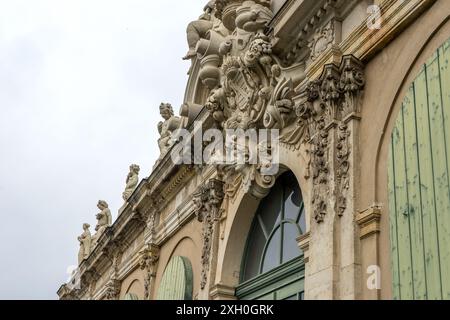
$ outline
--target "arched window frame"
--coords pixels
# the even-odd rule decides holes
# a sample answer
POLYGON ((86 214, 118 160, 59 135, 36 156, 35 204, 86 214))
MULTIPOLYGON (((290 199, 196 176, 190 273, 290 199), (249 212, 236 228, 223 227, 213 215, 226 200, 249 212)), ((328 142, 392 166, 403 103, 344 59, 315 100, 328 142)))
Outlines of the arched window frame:
MULTIPOLYGON (((284 225, 292 225, 296 227, 298 231, 298 235, 305 234, 300 225, 302 216, 304 213, 304 204, 302 200, 296 220, 290 219, 284 219, 284 216, 279 223, 276 223, 273 229, 268 238, 264 247, 262 257, 260 263, 259 272, 260 274, 264 273, 264 263, 266 259, 267 255, 267 251, 272 240, 276 233, 280 230, 281 234, 280 239, 280 257, 279 266, 288 261, 283 260, 284 246, 284 225)), ((285 215, 284 208, 284 202, 282 208, 282 214, 285 215)), ((302 253, 300 251, 299 255, 302 253)))
POLYGON ((241 270, 240 283, 250 280, 255 277, 246 277, 247 265, 249 261, 247 256, 249 251, 250 239, 254 232, 255 224, 259 224, 266 237, 266 242, 260 257, 257 277, 278 267, 292 260, 297 259, 303 255, 300 249, 296 246, 299 251, 297 257, 291 259, 283 260, 284 226, 288 224, 296 226, 299 236, 306 233, 306 214, 301 189, 293 173, 289 171, 284 173, 279 176, 276 183, 268 197, 270 197, 276 190, 277 186, 284 186, 280 191, 282 192, 281 196, 280 217, 279 216, 271 229, 264 231, 263 223, 260 216, 261 214, 261 206, 263 206, 266 198, 262 200, 254 216, 253 222, 246 243, 241 270), (298 208, 298 211, 295 215, 296 219, 292 219, 286 218, 286 210, 285 206, 286 200, 286 186, 281 183, 281 180, 290 179, 294 182, 300 197, 300 204, 298 208), (281 229, 279 254, 279 260, 275 267, 268 270, 264 270, 264 263, 267 257, 267 251, 273 239, 279 229, 281 229))

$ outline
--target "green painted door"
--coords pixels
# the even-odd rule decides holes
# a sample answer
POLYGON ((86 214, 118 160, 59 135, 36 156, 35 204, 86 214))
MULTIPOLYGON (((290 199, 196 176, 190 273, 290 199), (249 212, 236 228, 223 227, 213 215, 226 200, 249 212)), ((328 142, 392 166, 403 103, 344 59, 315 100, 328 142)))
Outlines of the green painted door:
POLYGON ((433 54, 431 58, 423 67, 408 91, 393 131, 389 159, 389 200, 393 287, 393 295, 395 299, 450 299, 450 143, 450 39, 433 54))
POLYGON ((193 276, 191 263, 187 258, 179 256, 174 256, 169 262, 164 272, 158 291, 157 300, 192 300, 193 284, 193 276))

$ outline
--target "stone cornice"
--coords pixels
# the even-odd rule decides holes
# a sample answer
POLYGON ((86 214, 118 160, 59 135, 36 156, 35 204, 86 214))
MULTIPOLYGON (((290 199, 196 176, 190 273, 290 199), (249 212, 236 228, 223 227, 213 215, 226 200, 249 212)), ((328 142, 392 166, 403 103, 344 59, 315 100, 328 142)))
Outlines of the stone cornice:
MULTIPOLYGON (((368 29, 366 20, 362 21, 347 37, 324 52, 319 59, 310 64, 306 71, 307 78, 312 79, 319 77, 323 65, 329 63, 336 63, 344 55, 352 54, 356 57, 365 62, 369 60, 409 25, 418 16, 431 6, 437 0, 412 0, 408 1, 386 0, 380 4, 382 23, 381 29, 368 29)), ((322 24, 329 20, 332 15, 337 21, 341 21, 343 16, 356 2, 343 2, 339 0, 327 1, 323 0, 317 1, 308 0, 296 1, 291 0, 286 3, 270 23, 270 32, 275 38, 274 50, 279 54, 284 64, 289 64, 293 57, 299 55, 305 48, 307 40, 311 33, 322 24)))
POLYGON ((355 6, 356 0, 308 0, 294 1, 290 0, 285 4, 273 19, 269 25, 272 35, 277 39, 273 49, 279 54, 284 65, 289 65, 293 63, 296 57, 302 54, 307 48, 307 41, 321 25, 329 21, 331 16, 338 20, 341 19, 342 11, 348 11, 348 7, 355 6))
POLYGON ((386 0, 380 4, 382 19, 382 28, 378 30, 376 29, 372 30, 368 28, 365 21, 357 28, 341 43, 340 47, 343 53, 348 54, 352 54, 364 61, 368 60, 375 54, 384 47, 410 24, 418 16, 431 6, 437 0, 412 0, 408 1, 386 0))
POLYGON ((381 211, 381 206, 375 205, 370 208, 363 211, 358 214, 355 219, 360 228, 360 238, 363 239, 380 232, 380 223, 382 214, 381 211))
POLYGON ((322 71, 322 65, 329 63, 336 63, 342 56, 351 54, 364 62, 369 61, 375 54, 381 50, 410 24, 418 16, 431 6, 437 0, 412 0, 408 1, 386 0, 380 4, 382 23, 382 28, 372 30, 367 27, 367 21, 364 20, 354 31, 339 44, 329 49, 321 56, 319 60, 314 61, 306 70, 307 78, 313 79, 319 76, 322 71))

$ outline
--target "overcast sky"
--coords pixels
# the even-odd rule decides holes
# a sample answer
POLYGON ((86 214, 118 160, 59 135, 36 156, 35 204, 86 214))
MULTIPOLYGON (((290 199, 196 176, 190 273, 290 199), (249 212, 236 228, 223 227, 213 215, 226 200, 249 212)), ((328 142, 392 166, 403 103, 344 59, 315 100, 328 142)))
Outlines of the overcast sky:
POLYGON ((77 236, 82 233, 82 223, 87 222, 95 226, 96 205, 99 198, 108 201, 114 217, 122 204, 121 197, 129 165, 135 163, 141 166, 141 178, 148 176, 159 152, 157 144, 160 101, 171 102, 177 113, 183 99, 189 63, 181 60, 187 51, 185 30, 188 23, 200 16, 205 0, 0 0, 0 262, 0 299, 57 299, 56 291, 67 278, 66 269, 77 262, 78 245, 77 236))

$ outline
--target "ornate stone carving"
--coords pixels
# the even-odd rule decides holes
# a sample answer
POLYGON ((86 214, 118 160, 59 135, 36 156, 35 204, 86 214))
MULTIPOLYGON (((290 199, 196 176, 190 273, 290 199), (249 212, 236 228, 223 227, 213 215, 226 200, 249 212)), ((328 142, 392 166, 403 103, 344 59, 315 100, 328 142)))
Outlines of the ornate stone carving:
POLYGON ((78 238, 79 243, 80 241, 80 247, 78 257, 78 264, 80 264, 86 259, 89 257, 91 250, 91 236, 90 229, 89 231, 90 225, 86 223, 84 224, 83 225, 83 232, 78 238))
MULTIPOLYGON (((236 27, 236 23, 237 11, 240 6, 244 3, 253 3, 250 5, 256 4, 261 5, 267 8, 270 8, 270 0, 257 0, 253 1, 235 0, 217 0, 215 6, 216 10, 215 14, 218 19, 222 20, 225 26, 232 32, 236 27)), ((252 16, 249 16, 249 20, 253 20, 259 14, 255 12, 252 16)))
POLYGON ((350 132, 347 124, 343 122, 338 125, 336 152, 336 184, 338 192, 336 203, 336 212, 341 216, 343 215, 347 207, 347 196, 346 192, 349 188, 349 176, 350 164, 349 159, 351 152, 351 147, 349 141, 350 132))
POLYGON ((237 28, 244 30, 248 32, 263 32, 266 25, 272 19, 273 15, 272 11, 270 9, 270 1, 244 1, 241 6, 236 9, 236 18, 235 22, 237 28))
POLYGON ((136 188, 139 182, 139 176, 140 167, 135 164, 131 164, 129 168, 129 172, 126 179, 126 185, 125 190, 122 195, 122 197, 124 201, 128 201, 128 200, 136 188))
POLYGON ((101 212, 97 214, 96 218, 98 221, 97 225, 95 229, 98 232, 103 232, 106 227, 111 226, 112 222, 112 217, 111 212, 109 208, 109 206, 107 202, 103 200, 99 200, 97 206, 101 211, 101 212))
POLYGON ((115 279, 110 279, 106 285, 106 299, 109 300, 119 300, 120 294, 120 289, 121 285, 120 281, 115 279))
MULTIPOLYGON (((313 186, 312 197, 314 216, 317 222, 322 222, 330 209, 330 204, 334 203, 338 212, 346 211, 346 192, 349 158, 351 151, 349 127, 343 123, 348 115, 359 113, 359 102, 364 82, 362 64, 352 56, 344 56, 340 66, 333 64, 326 65, 320 78, 299 86, 300 82, 305 77, 297 75, 295 79, 278 61, 282 60, 272 52, 273 39, 261 32, 273 15, 268 10, 267 1, 216 0, 215 14, 232 33, 220 46, 219 53, 222 62, 220 68, 220 81, 215 82, 205 106, 214 120, 223 131, 242 129, 280 129, 279 143, 287 148, 299 149, 304 144, 309 157, 308 164, 312 173, 305 173, 307 177, 311 176, 313 186), (330 188, 329 183, 336 180, 339 185, 335 188, 330 188), (294 91, 296 87, 304 89, 299 93, 294 91)), ((275 181, 275 177, 263 174, 261 169, 267 164, 218 163, 216 166, 227 186, 227 194, 236 194, 234 188, 239 187, 259 198, 265 197, 275 181)), ((328 24, 318 30, 310 44, 313 60, 329 48, 335 40, 334 20, 329 20, 328 24)), ((246 147, 240 150, 246 160, 251 147, 246 147)), ((266 146, 258 145, 255 149, 265 148, 270 151, 272 146, 269 142, 266 146)), ((327 6, 321 9, 326 10, 336 1, 327 1, 327 6)), ((304 37, 312 35, 306 29, 304 37)), ((317 21, 313 21, 311 25, 317 28, 317 21)))
POLYGON ((207 281, 208 274, 210 266, 210 259, 211 247, 213 240, 213 235, 216 223, 220 218, 220 209, 224 196, 224 183, 217 179, 211 179, 203 186, 202 186, 194 193, 193 198, 195 214, 199 222, 203 222, 203 232, 202 230, 203 244, 201 262, 202 262, 201 283, 201 289, 205 288, 207 281))
POLYGON ((89 286, 94 284, 101 278, 101 274, 94 268, 93 269, 92 267, 87 270, 84 273, 81 280, 81 290, 83 290, 87 288, 89 288, 89 286))
POLYGON ((99 200, 97 206, 101 211, 96 216, 97 221, 98 221, 96 226, 95 228, 96 232, 95 234, 92 238, 91 245, 91 252, 93 251, 96 246, 99 239, 108 227, 112 225, 112 216, 107 202, 103 200, 99 200))
MULTIPOLYGON (((290 126, 295 122, 294 81, 278 63, 278 59, 272 51, 271 39, 262 32, 267 24, 272 19, 273 14, 270 10, 270 1, 216 1, 216 16, 221 19, 231 32, 237 27, 236 32, 226 38, 220 47, 219 52, 222 62, 219 73, 220 79, 212 89, 205 106, 224 134, 230 130, 269 129, 282 130, 290 126), (233 16, 236 23, 225 22, 233 16)), ((268 175, 266 169, 272 165, 271 160, 275 160, 277 141, 266 141, 254 144, 247 140, 243 149, 237 152, 234 148, 239 148, 238 143, 224 150, 222 156, 229 151, 246 160, 244 164, 227 160, 225 165, 220 161, 216 161, 217 170, 224 176, 225 181, 235 181, 228 186, 243 187, 245 191, 259 198, 265 197, 275 180, 274 175, 268 175), (253 164, 247 161, 252 150, 259 154, 268 154, 259 160, 258 164, 253 164), (239 180, 239 184, 233 183, 239 180)), ((289 143, 294 137, 284 137, 289 143)), ((301 71, 297 80, 303 77, 301 71)), ((216 160, 221 157, 216 154, 216 160)))
POLYGON ((301 25, 296 39, 289 44, 289 48, 283 54, 280 58, 282 62, 283 66, 291 65, 305 57, 305 51, 309 51, 315 56, 314 59, 310 58, 312 62, 324 51, 330 47, 330 43, 334 41, 334 34, 333 36, 333 40, 331 40, 331 30, 325 30, 334 28, 334 23, 332 26, 326 25, 321 28, 320 26, 332 13, 337 0, 324 0, 320 6, 316 7, 311 14, 312 16, 301 25), (313 31, 316 33, 312 35, 313 31), (317 48, 317 54, 315 52, 317 48))
POLYGON ((361 101, 362 91, 365 85, 365 80, 363 68, 363 64, 357 59, 353 56, 345 56, 343 59, 340 70, 341 74, 340 83, 340 89, 343 93, 342 118, 344 119, 348 116, 352 114, 358 115, 360 112, 360 105, 361 101))
POLYGON ((110 278, 106 285, 106 298, 109 300, 118 300, 120 295, 121 282, 118 280, 118 276, 120 264, 122 260, 122 256, 125 248, 120 243, 121 241, 117 238, 110 246, 109 250, 103 251, 108 257, 111 261, 111 269, 110 278))
POLYGON ((167 103, 161 103, 160 108, 160 113, 164 120, 158 123, 158 129, 160 136, 158 143, 160 150, 161 156, 160 154, 160 159, 164 156, 173 144, 172 136, 172 132, 180 127, 181 121, 179 117, 175 116, 171 104, 167 103))
POLYGON ((328 165, 328 154, 329 150, 328 131, 326 130, 324 117, 322 117, 315 123, 316 129, 315 128, 316 133, 312 140, 312 164, 311 164, 313 172, 312 177, 313 181, 312 202, 314 210, 313 214, 314 218, 318 223, 323 222, 327 209, 327 203, 329 194, 328 183, 329 168, 328 165))
POLYGON ((341 217, 347 208, 348 198, 348 193, 350 186, 349 176, 350 166, 350 157, 353 147, 350 142, 350 137, 352 133, 347 122, 349 117, 359 117, 362 92, 365 82, 362 63, 352 56, 345 56, 340 69, 341 75, 339 87, 342 94, 341 121, 338 126, 336 149, 336 176, 337 188, 336 211, 341 217))
POLYGON ((322 83, 320 87, 320 97, 322 101, 326 106, 324 116, 325 114, 326 125, 328 126, 333 122, 338 120, 340 115, 339 113, 341 105, 342 92, 339 85, 340 83, 340 73, 338 67, 333 64, 330 64, 325 66, 321 79, 322 83))
POLYGON ((316 30, 314 36, 308 44, 308 46, 311 51, 310 57, 311 61, 315 61, 321 54, 331 47, 335 39, 334 21, 330 21, 329 23, 316 30))
POLYGON ((351 131, 348 122, 350 117, 359 118, 362 91, 365 83, 362 63, 353 56, 344 56, 340 67, 332 64, 325 66, 322 76, 317 80, 311 82, 306 85, 302 101, 296 108, 297 122, 296 127, 293 131, 302 129, 305 137, 310 137, 312 177, 313 182, 312 201, 315 220, 320 223, 324 220, 330 201, 329 175, 334 175, 335 179, 334 197, 335 212, 342 216, 347 208, 348 198, 347 192, 349 188, 350 157, 353 147, 350 142, 351 131), (333 135, 334 139, 330 139, 330 132, 332 128, 336 128, 333 135), (335 159, 333 167, 330 167, 330 159, 335 159), (309 130, 303 130, 306 125, 309 130))
POLYGON ((156 271, 157 263, 159 259, 160 248, 153 244, 147 244, 145 248, 139 252, 139 265, 141 270, 145 270, 144 289, 145 290, 144 295, 144 300, 149 300, 153 284, 153 281, 156 275, 156 271))
POLYGON ((196 57, 197 53, 196 47, 200 39, 206 39, 208 33, 213 27, 213 23, 211 15, 215 5, 215 0, 213 0, 208 2, 204 8, 204 12, 199 18, 199 19, 190 23, 189 24, 186 31, 187 35, 187 39, 189 47, 189 51, 183 59, 183 60, 187 60, 196 57))
POLYGON ((72 289, 66 284, 65 284, 58 290, 58 294, 60 298, 60 300, 81 300, 82 294, 81 290, 79 289, 72 289))

